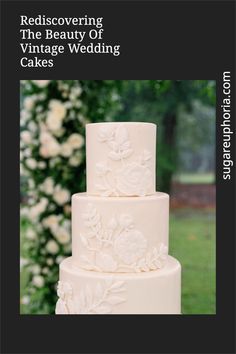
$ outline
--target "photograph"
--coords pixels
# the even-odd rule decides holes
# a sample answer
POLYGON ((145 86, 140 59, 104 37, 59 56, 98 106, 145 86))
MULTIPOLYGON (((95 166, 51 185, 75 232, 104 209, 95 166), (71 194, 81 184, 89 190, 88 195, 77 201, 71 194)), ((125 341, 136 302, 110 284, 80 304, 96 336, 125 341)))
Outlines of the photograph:
POLYGON ((216 245, 215 230, 216 226, 215 203, 215 121, 216 85, 214 80, 20 80, 20 189, 21 193, 20 218, 20 313, 25 315, 44 314, 178 314, 216 314, 216 245))
POLYGON ((7 354, 122 354, 197 354, 236 354, 235 338, 236 328, 235 305, 235 237, 236 233, 235 176, 235 1, 215 0, 208 1, 154 0, 89 0, 1 0, 1 11, 1 156, 1 328, 0 353, 7 354))

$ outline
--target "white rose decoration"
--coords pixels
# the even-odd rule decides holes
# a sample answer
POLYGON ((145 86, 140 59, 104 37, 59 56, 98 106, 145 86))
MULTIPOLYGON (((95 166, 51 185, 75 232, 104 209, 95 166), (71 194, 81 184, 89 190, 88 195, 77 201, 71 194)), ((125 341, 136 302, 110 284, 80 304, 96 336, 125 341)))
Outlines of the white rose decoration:
POLYGON ((20 270, 22 270, 22 268, 26 266, 27 264, 28 266, 29 260, 21 257, 20 257, 20 270))
POLYGON ((41 210, 38 205, 33 206, 29 211, 29 215, 28 213, 30 219, 34 221, 39 215, 41 212, 41 210))
POLYGON ((26 163, 27 167, 31 169, 32 170, 33 170, 37 167, 37 163, 35 159, 32 158, 28 158, 26 161, 26 163))
POLYGON ((62 205, 69 201, 70 195, 69 191, 65 189, 63 189, 59 186, 56 186, 54 190, 53 198, 56 202, 58 205, 62 205))
POLYGON ((61 149, 59 143, 58 144, 57 140, 52 139, 49 143, 47 147, 46 148, 47 152, 49 157, 53 157, 57 156, 60 152, 61 149))
POLYGON ((52 135, 47 131, 46 130, 42 130, 40 134, 39 141, 40 139, 40 143, 44 145, 49 143, 50 141, 54 139, 52 135))
POLYGON ((116 186, 119 191, 123 194, 129 196, 145 196, 152 182, 152 176, 150 170, 145 166, 134 162, 125 166, 117 172, 116 177, 116 186))
POLYGON ((46 123, 48 128, 52 131, 56 131, 60 129, 62 125, 62 120, 58 118, 57 114, 53 112, 49 112, 47 116, 46 123))
MULTIPOLYGON (((30 157, 32 152, 30 148, 26 148, 23 152, 23 156, 26 158, 29 158, 30 157)), ((27 165, 27 162, 26 163, 27 165)))
POLYGON ((39 163, 38 161, 38 168, 41 169, 45 169, 46 167, 46 163, 44 161, 40 161, 39 163))
POLYGON ((77 153, 77 154, 70 157, 69 161, 69 165, 73 166, 74 167, 79 166, 81 164, 82 160, 82 154, 77 153))
POLYGON ((44 278, 40 275, 34 275, 32 281, 32 282, 36 287, 40 288, 44 286, 44 278))
POLYGON ((22 109, 20 113, 20 119, 22 126, 31 118, 31 114, 26 109, 22 109))
POLYGON ((41 269, 39 265, 38 264, 34 264, 36 265, 31 266, 30 270, 32 274, 37 275, 40 273, 41 269))
POLYGON ((69 157, 72 154, 73 150, 71 146, 67 141, 65 144, 64 142, 61 146, 61 155, 65 157, 69 157))
POLYGON ((59 120, 63 120, 65 118, 66 112, 66 108, 62 102, 58 100, 54 99, 50 101, 49 106, 50 110, 57 116, 59 120))
POLYGON ((51 100, 49 104, 49 111, 46 120, 46 124, 49 130, 50 130, 53 132, 55 132, 61 129, 63 120, 65 118, 66 112, 66 108, 64 104, 61 101, 57 100, 51 100))
POLYGON ((147 246, 147 242, 145 238, 141 232, 135 229, 130 229, 132 230, 127 230, 122 232, 117 238, 114 243, 114 251, 125 264, 131 264, 138 260, 144 253, 146 250, 147 246))
POLYGON ((75 87, 73 90, 73 92, 76 96, 80 96, 82 92, 82 88, 79 86, 75 87))
POLYGON ((26 144, 30 144, 32 141, 32 137, 30 132, 25 130, 26 131, 22 131, 21 134, 21 140, 26 144))
POLYGON ((100 142, 105 142, 111 140, 114 136, 115 132, 113 128, 112 127, 108 125, 103 125, 105 126, 101 126, 99 130, 99 134, 98 138, 100 142))
POLYGON ((34 97, 35 96, 29 96, 25 98, 24 101, 24 108, 29 111, 33 108, 35 102, 34 97))
POLYGON ((63 244, 67 244, 70 240, 70 234, 65 228, 61 227, 59 227, 55 235, 56 238, 59 243, 65 245, 63 244))
POLYGON ((59 224, 59 219, 57 215, 51 215, 49 216, 44 219, 43 218, 42 224, 43 222, 44 227, 46 227, 50 229, 52 233, 56 232, 59 224))
POLYGON ((36 240, 36 234, 34 230, 30 228, 26 231, 26 235, 25 233, 27 239, 32 240, 36 240))
POLYGON ((49 266, 53 265, 53 259, 52 258, 48 258, 46 261, 46 262, 49 266))
POLYGON ((60 152, 61 148, 59 143, 57 141, 49 132, 45 131, 43 131, 40 135, 40 141, 41 145, 40 150, 40 155, 44 157, 45 158, 53 157, 57 156, 60 152))
POLYGON ((32 80, 33 83, 37 86, 41 88, 43 88, 47 86, 49 84, 50 80, 32 80))
POLYGON ((60 150, 60 146, 55 143, 51 143, 53 144, 50 144, 50 146, 42 145, 40 148, 40 155, 44 158, 48 158, 52 156, 53 158, 53 156, 57 156, 59 154, 60 150))
POLYGON ((59 247, 57 243, 55 242, 57 241, 51 240, 46 244, 46 249, 48 253, 53 254, 57 254, 59 250, 59 247))
POLYGON ((165 244, 161 243, 159 250, 160 259, 164 261, 165 261, 168 256, 168 248, 165 244))
POLYGON ((47 177, 41 187, 41 188, 46 194, 51 195, 53 193, 54 187, 54 182, 52 178, 51 177, 47 177))
POLYGON ((33 220, 35 220, 40 214, 44 212, 48 203, 48 200, 46 198, 42 198, 39 203, 36 204, 29 209, 28 216, 33 220))
POLYGON ((30 297, 26 295, 21 298, 21 303, 24 305, 28 305, 30 302, 30 297))
POLYGON ((84 137, 82 135, 75 133, 73 134, 71 134, 67 141, 69 143, 72 148, 73 149, 77 149, 81 148, 84 144, 84 137))
POLYGON ((48 267, 44 267, 42 270, 42 274, 46 274, 45 275, 49 273, 49 271, 48 267))
POLYGON ((30 121, 28 124, 28 128, 30 132, 31 131, 33 133, 35 133, 37 131, 38 127, 34 121, 30 121))

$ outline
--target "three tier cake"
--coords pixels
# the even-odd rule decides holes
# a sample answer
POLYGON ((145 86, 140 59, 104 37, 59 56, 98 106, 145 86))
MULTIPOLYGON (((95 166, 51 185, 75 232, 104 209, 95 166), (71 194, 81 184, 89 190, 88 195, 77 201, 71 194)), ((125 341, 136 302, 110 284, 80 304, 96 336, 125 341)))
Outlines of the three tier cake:
POLYGON ((79 193, 72 196, 72 256, 64 260, 60 265, 60 279, 58 283, 58 300, 56 306, 56 314, 181 314, 181 267, 179 262, 168 254, 169 224, 169 198, 167 194, 155 191, 156 158, 156 125, 151 123, 119 122, 115 123, 101 123, 87 124, 86 133, 87 193, 79 193))

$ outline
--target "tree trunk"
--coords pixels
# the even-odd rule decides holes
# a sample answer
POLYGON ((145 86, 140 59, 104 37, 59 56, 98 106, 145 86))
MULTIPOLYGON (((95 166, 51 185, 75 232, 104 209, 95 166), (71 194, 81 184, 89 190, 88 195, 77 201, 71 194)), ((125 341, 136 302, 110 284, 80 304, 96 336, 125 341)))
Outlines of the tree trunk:
POLYGON ((171 188, 171 183, 173 174, 176 168, 176 137, 177 117, 176 112, 167 112, 163 118, 163 131, 162 140, 163 148, 163 152, 165 155, 166 164, 163 164, 161 175, 161 187, 164 192, 170 192, 171 188))

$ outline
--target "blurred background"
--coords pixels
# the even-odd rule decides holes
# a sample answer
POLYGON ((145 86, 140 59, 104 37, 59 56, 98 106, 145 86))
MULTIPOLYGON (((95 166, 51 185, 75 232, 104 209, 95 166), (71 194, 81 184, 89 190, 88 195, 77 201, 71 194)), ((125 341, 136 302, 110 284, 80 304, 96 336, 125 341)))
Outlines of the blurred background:
POLYGON ((21 100, 20 131, 21 216, 20 229, 21 246, 20 253, 21 286, 20 303, 21 314, 54 314, 56 299, 56 284, 58 280, 59 263, 71 253, 70 217, 71 219, 70 200, 72 193, 86 191, 85 174, 85 124, 91 122, 114 121, 144 121, 157 123, 157 190, 169 193, 171 198, 170 213, 170 253, 182 263, 182 314, 215 314, 215 129, 215 81, 203 80, 65 80, 28 80, 21 82, 20 102, 21 100))

